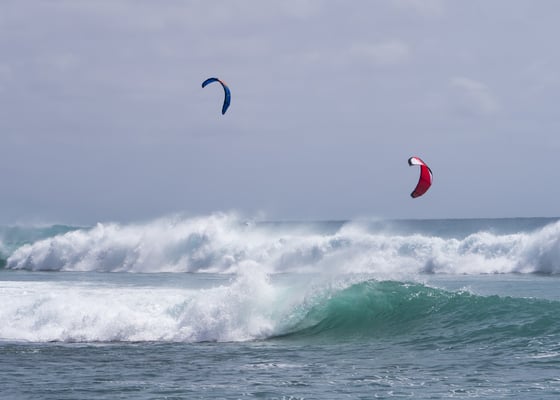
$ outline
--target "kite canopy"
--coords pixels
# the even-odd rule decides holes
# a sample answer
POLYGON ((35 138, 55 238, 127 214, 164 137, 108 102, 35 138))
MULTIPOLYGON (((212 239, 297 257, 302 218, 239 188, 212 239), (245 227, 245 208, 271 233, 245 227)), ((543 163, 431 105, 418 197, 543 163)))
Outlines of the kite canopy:
POLYGON ((222 86, 224 90, 224 100, 222 108, 222 114, 225 114, 230 104, 231 93, 230 90, 226 84, 221 80, 217 78, 213 77, 211 77, 203 82, 202 84, 202 88, 213 82, 219 82, 222 86))
POLYGON ((421 196, 429 189, 432 183, 433 178, 431 169, 418 157, 409 157, 408 162, 409 166, 417 165, 420 166, 420 175, 418 183, 416 187, 412 193, 411 192, 411 197, 414 198, 421 196))

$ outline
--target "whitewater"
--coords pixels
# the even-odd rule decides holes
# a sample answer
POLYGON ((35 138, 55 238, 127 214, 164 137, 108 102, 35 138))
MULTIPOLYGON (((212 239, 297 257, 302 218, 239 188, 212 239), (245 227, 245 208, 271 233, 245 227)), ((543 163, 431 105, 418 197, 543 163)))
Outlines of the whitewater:
POLYGON ((109 272, 174 272, 237 273, 248 265, 257 267, 267 273, 303 272, 374 273, 379 278, 406 276, 425 272, 470 274, 489 273, 560 273, 560 224, 553 219, 486 220, 382 221, 304 223, 259 223, 244 221, 233 215, 218 214, 207 217, 191 218, 168 218, 140 225, 98 224, 91 228, 56 227, 54 236, 20 246, 8 237, 0 243, 7 257, 3 262, 8 268, 38 271, 86 271, 109 272), (58 235, 60 229, 69 231, 58 235), (523 230, 527 227, 541 229, 523 230))
POLYGON ((401 220, 366 219, 349 221, 275 222, 246 219, 230 212, 202 216, 173 216, 137 223, 106 222, 86 227, 60 225, 0 227, 0 394, 3 399, 38 398, 376 398, 404 397, 425 398, 473 397, 507 398, 556 398, 560 393, 560 380, 555 372, 560 365, 560 292, 560 218, 401 220), (30 373, 42 379, 29 380, 30 373))

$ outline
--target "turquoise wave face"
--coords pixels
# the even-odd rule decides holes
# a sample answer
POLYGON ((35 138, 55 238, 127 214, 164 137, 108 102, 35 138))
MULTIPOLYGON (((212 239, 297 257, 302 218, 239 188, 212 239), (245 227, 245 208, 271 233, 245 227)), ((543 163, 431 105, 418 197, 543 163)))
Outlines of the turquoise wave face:
POLYGON ((54 237, 58 235, 62 235, 68 232, 76 230, 81 228, 64 225, 52 225, 50 226, 39 227, 27 226, 12 226, 8 227, 4 226, 0 226, 0 252, 3 250, 8 255, 16 249, 26 244, 30 244, 43 239, 54 237))
POLYGON ((399 339, 404 342, 422 340, 428 345, 432 343, 452 345, 483 341, 487 343, 521 339, 531 339, 559 333, 560 329, 557 323, 557 316, 560 311, 560 303, 548 300, 491 296, 479 296, 465 291, 451 292, 422 285, 390 281, 368 281, 356 284, 329 297, 322 300, 307 310, 298 323, 294 325, 288 334, 282 337, 293 339, 315 337, 327 339, 353 339, 357 337, 387 339, 399 339))
POLYGON ((62 235, 68 232, 79 229, 80 228, 63 225, 53 225, 51 226, 38 227, 28 226, 14 226, 10 227, 4 226, 0 226, 0 269, 5 268, 9 257, 15 250, 22 246, 33 243, 40 240, 54 237, 58 235, 62 235))

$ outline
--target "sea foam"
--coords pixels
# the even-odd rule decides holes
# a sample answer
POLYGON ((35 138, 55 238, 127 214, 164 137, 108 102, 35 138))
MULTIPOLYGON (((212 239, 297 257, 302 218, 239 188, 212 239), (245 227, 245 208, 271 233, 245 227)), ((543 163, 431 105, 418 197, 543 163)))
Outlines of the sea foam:
POLYGON ((358 222, 347 222, 335 227, 318 224, 279 224, 247 223, 233 214, 216 214, 202 217, 160 219, 142 224, 98 224, 91 228, 74 230, 18 247, 7 259, 7 268, 33 270, 123 272, 184 272, 237 273, 245 264, 255 265, 269 274, 288 272, 361 273, 375 274, 381 279, 397 279, 416 274, 560 273, 560 222, 552 222, 538 229, 506 233, 479 230, 460 236, 447 236, 427 231, 376 229, 358 222))

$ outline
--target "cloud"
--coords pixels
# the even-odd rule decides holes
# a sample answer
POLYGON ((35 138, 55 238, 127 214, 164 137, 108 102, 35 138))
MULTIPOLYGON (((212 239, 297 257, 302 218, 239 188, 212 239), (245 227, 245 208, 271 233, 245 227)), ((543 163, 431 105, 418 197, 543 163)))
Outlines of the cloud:
POLYGON ((492 115, 496 113, 500 110, 500 104, 496 98, 484 83, 465 77, 453 77, 450 83, 453 93, 455 101, 454 103, 459 109, 462 112, 473 115, 492 115))
POLYGON ((393 3, 399 8, 411 10, 418 14, 422 16, 429 17, 442 17, 444 14, 444 6, 442 0, 393 0, 393 3))
POLYGON ((8 65, 4 64, 0 64, 0 92, 2 92, 9 82, 11 82, 13 78, 12 79, 13 74, 11 69, 8 65))
POLYGON ((399 40, 389 40, 389 41, 378 43, 360 43, 352 45, 350 49, 350 53, 353 57, 362 61, 365 61, 373 65, 382 66, 388 66, 400 64, 406 61, 409 57, 410 51, 407 44, 399 40))

